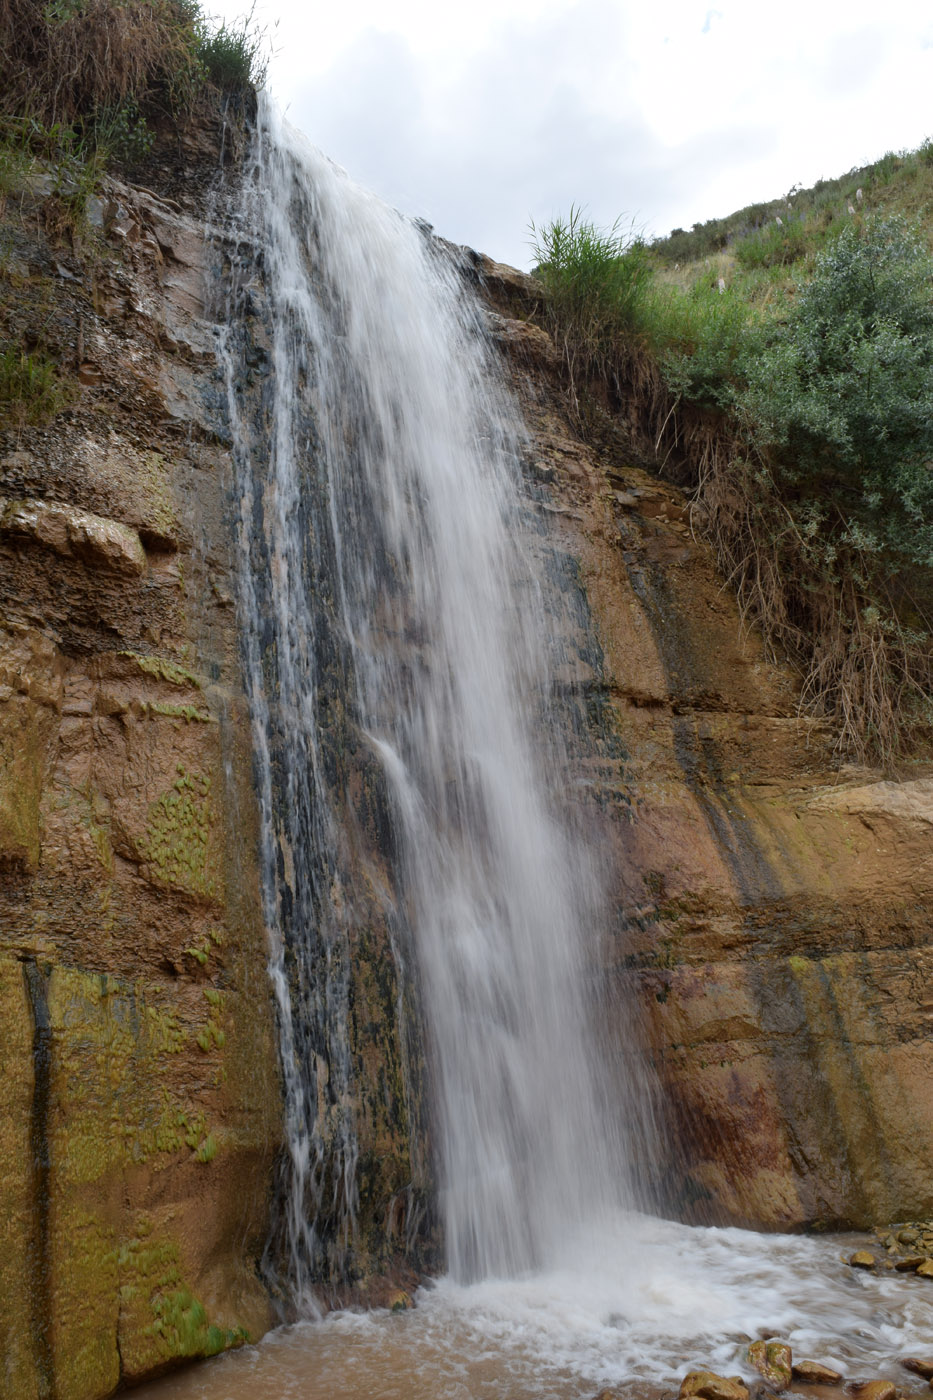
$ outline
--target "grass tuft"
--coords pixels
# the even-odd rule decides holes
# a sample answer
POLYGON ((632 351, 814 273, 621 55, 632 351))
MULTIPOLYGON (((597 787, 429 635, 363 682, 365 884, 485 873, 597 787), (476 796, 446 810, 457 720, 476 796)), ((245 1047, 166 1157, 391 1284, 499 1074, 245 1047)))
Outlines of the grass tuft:
POLYGON ((10 426, 19 429, 27 425, 41 425, 49 421, 71 401, 70 388, 61 381, 53 362, 40 354, 29 354, 17 348, 8 347, 0 352, 0 426, 10 426))

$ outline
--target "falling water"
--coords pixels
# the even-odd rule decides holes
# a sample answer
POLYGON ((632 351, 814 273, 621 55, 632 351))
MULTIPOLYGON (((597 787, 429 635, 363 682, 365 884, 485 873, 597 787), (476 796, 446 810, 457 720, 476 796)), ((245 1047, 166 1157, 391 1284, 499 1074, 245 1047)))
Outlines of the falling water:
POLYGON ((618 1195, 623 1174, 588 1044, 584 975, 600 904, 594 871, 566 821, 554 820, 554 796, 562 781, 549 699, 541 599, 521 543, 527 524, 520 472, 522 426, 491 361, 480 317, 451 253, 350 180, 263 105, 245 226, 261 226, 262 286, 268 301, 268 475, 259 480, 229 356, 231 407, 241 474, 246 628, 266 846, 266 916, 279 936, 271 967, 279 1005, 291 1162, 287 1191, 289 1244, 301 1289, 312 1275, 322 1244, 309 1235, 326 1191, 342 1199, 344 1228, 352 1234, 354 1154, 351 1069, 346 1047, 347 940, 340 926, 338 832, 318 734, 323 721, 320 596, 333 597, 334 643, 358 731, 385 774, 398 843, 394 914, 411 931, 426 1018, 427 1055, 448 1265, 457 1280, 515 1273, 550 1261, 566 1233, 618 1195), (328 1165, 318 1111, 324 1102, 339 1120, 328 1165), (310 507, 311 476, 322 482, 310 507))

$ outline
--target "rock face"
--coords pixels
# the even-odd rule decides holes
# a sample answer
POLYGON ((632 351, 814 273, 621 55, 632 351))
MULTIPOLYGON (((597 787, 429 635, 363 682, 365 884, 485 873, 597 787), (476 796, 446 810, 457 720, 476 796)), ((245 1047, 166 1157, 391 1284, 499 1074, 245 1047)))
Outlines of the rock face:
MULTIPOLYGON (((188 134, 187 177, 154 171, 157 194, 110 181, 89 209, 91 229, 63 243, 41 182, 4 210, 0 341, 43 347, 72 379, 71 406, 45 427, 7 422, 0 433, 0 979, 0 1334, 4 1396, 91 1400, 175 1362, 261 1335, 271 1314, 256 1268, 266 1240, 282 1114, 259 885, 257 816, 235 614, 233 480, 207 300, 213 254, 205 240, 206 192, 218 164, 213 138, 188 134)), ((793 677, 768 661, 692 530, 684 497, 612 446, 600 457, 577 438, 561 405, 558 351, 534 317, 540 298, 532 280, 476 258, 471 267, 495 305, 489 319, 529 421, 527 476, 538 553, 555 623, 553 669, 583 796, 571 799, 603 852, 616 918, 601 950, 607 1044, 623 1066, 638 1036, 649 1046, 662 1151, 643 1168, 661 1187, 661 1205, 690 1218, 777 1227, 924 1216, 933 1204, 931 936, 933 781, 924 767, 902 783, 839 767, 821 725, 800 719, 793 677)), ((360 1248, 375 1268, 396 1248, 428 1258, 434 1246, 422 1087, 403 1072, 396 983, 379 914, 382 862, 391 846, 382 782, 353 750, 347 718, 334 698, 335 781, 358 818, 353 859, 370 875, 346 896, 354 902, 352 1065, 358 1087, 360 1248)), ((242 332, 255 352, 257 425, 262 423, 263 330, 259 314, 242 332)))
POLYGON ((650 1046, 660 1130, 660 1161, 645 1166, 663 1186, 661 1205, 689 1219, 776 1227, 913 1218, 927 1211, 933 1195, 933 1066, 930 909, 933 902, 933 784, 928 763, 900 782, 841 766, 820 723, 800 717, 794 675, 769 661, 691 526, 689 506, 680 491, 640 468, 635 452, 614 438, 600 455, 579 441, 560 406, 555 352, 535 319, 541 300, 535 281, 476 258, 473 272, 495 309, 491 322, 532 430, 527 469, 552 545, 564 558, 557 674, 577 717, 588 821, 610 856, 608 881, 619 916, 603 958, 619 995, 607 1012, 624 1064, 632 1039, 641 1034, 650 1046), (618 1012, 636 1006, 640 1028, 618 1012))
POLYGON ((42 233, 49 200, 40 187, 5 206, 1 340, 43 348, 73 386, 71 406, 45 427, 7 423, 0 439, 0 1055, 0 1353, 3 1396, 89 1400, 184 1357, 209 1354, 267 1329, 271 1309, 255 1269, 266 1237, 273 1162, 281 1136, 278 1077, 259 896, 250 740, 233 609, 230 473, 205 299, 212 255, 205 239, 205 189, 218 165, 217 142, 206 132, 185 152, 191 180, 161 197, 110 182, 90 209, 91 229, 65 240, 42 233))

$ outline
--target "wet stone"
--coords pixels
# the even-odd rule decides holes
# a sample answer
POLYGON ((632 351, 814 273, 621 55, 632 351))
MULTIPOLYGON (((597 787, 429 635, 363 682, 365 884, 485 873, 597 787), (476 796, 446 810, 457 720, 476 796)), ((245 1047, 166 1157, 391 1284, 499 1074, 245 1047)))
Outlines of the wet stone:
POLYGON ((911 1255, 898 1259, 894 1264, 895 1270, 899 1272, 909 1272, 916 1271, 925 1261, 925 1255, 911 1255))
POLYGON ((933 1278, 933 1259, 929 1258, 925 1258, 917 1267, 915 1271, 918 1276, 926 1278, 933 1278))
POLYGON ((801 1383, 816 1385, 837 1385, 842 1383, 843 1377, 840 1373, 821 1363, 809 1360, 801 1360, 793 1363, 792 1370, 793 1379, 801 1383))
POLYGON ((759 1340, 751 1343, 748 1349, 748 1361, 764 1378, 775 1391, 785 1391, 790 1384, 792 1368, 791 1347, 784 1342, 759 1340))
POLYGON ((927 1380, 933 1380, 933 1360, 914 1357, 903 1358, 901 1364, 904 1368, 921 1377, 927 1380))
POLYGON ((702 1400, 749 1400, 749 1391, 740 1377, 726 1378, 708 1371, 692 1371, 685 1376, 680 1386, 679 1400, 688 1400, 696 1395, 702 1400))
POLYGON ((395 1312, 405 1311, 411 1309, 414 1305, 411 1296, 403 1290, 399 1289, 391 1293, 388 1298, 386 1305, 390 1311, 395 1312))
POLYGON ((848 1262, 852 1267, 869 1269, 875 1267, 876 1262, 875 1257, 870 1251, 864 1250, 858 1250, 851 1255, 848 1262))
POLYGON ((893 1382, 880 1379, 871 1379, 871 1380, 852 1382, 846 1386, 847 1393, 854 1396, 859 1400, 897 1400, 898 1393, 897 1388, 893 1382))

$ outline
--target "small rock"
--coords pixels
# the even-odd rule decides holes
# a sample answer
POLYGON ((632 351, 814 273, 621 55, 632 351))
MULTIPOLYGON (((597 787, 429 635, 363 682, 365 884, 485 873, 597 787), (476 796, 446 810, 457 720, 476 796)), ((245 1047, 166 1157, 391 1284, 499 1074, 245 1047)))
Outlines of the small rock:
POLYGON ((915 1357, 902 1358, 901 1364, 904 1368, 922 1377, 927 1380, 933 1380, 933 1361, 915 1357))
POLYGON ((725 1378, 708 1371, 691 1371, 686 1375, 681 1384, 679 1394, 679 1400, 686 1400, 697 1395, 702 1400, 749 1400, 749 1391, 740 1378, 725 1378))
POLYGON ((818 1385, 822 1384, 837 1385, 843 1382, 843 1376, 831 1368, 821 1363, 808 1360, 802 1360, 793 1362, 792 1371, 793 1379, 802 1383, 818 1385))
POLYGON ((901 1272, 907 1272, 916 1271, 925 1261, 925 1255, 911 1255, 899 1259, 894 1262, 894 1270, 901 1272))
POLYGON ((926 1278, 933 1278, 933 1259, 929 1258, 925 1258, 917 1267, 915 1271, 918 1276, 926 1278))
POLYGON ((792 1368, 792 1359, 791 1348, 785 1343, 775 1340, 769 1341, 759 1340, 751 1343, 748 1348, 748 1361, 761 1374, 771 1387, 778 1391, 786 1390, 790 1383, 792 1368))
POLYGON ((848 1262, 853 1267, 870 1269, 875 1267, 876 1261, 874 1256, 870 1251, 864 1250, 860 1250, 853 1253, 850 1257, 848 1262))
POLYGON ((386 1305, 391 1312, 399 1312, 410 1309, 414 1306, 411 1296, 403 1290, 399 1289, 389 1294, 386 1305))
POLYGON ((901 1243, 909 1245, 916 1243, 919 1238, 919 1233, 914 1227, 908 1227, 898 1231, 897 1238, 901 1243))
POLYGON ((858 1400, 897 1400, 898 1392, 893 1382, 880 1379, 852 1382, 846 1386, 847 1393, 858 1397, 858 1400))
POLYGON ((617 504, 626 508, 633 508, 637 507, 639 503, 638 499, 633 493, 618 491, 614 493, 617 504))

